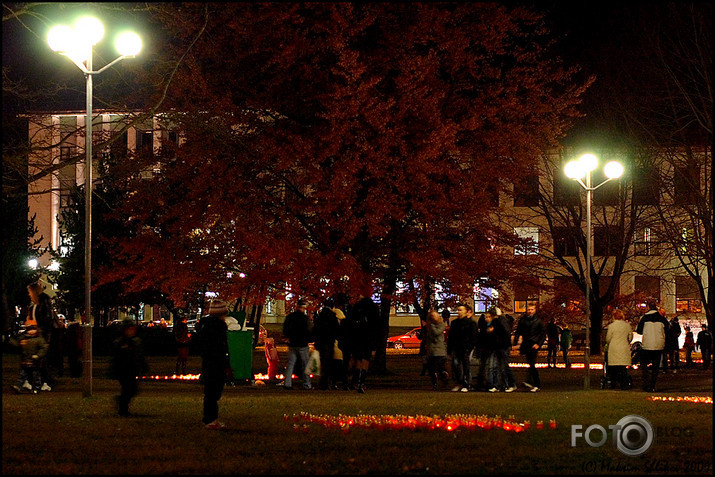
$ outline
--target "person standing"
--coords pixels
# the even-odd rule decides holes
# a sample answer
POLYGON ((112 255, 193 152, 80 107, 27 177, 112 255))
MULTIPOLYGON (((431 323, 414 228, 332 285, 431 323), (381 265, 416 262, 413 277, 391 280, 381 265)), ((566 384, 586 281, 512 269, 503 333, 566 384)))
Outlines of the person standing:
POLYGON ((342 336, 343 327, 343 323, 346 318, 342 308, 344 305, 344 295, 340 294, 336 297, 332 310, 336 315, 338 323, 338 328, 333 353, 333 360, 331 364, 333 379, 333 387, 338 390, 338 382, 342 384, 342 389, 348 389, 348 379, 347 366, 341 343, 343 340, 342 336))
POLYGON ((689 368, 693 366, 692 357, 692 351, 694 350, 695 346, 694 336, 689 326, 685 326, 685 330, 686 332, 683 347, 685 351, 685 356, 686 362, 685 367, 689 368))
POLYGON ((568 352, 571 346, 573 341, 573 337, 571 332, 567 323, 564 323, 561 329, 560 345, 565 366, 567 369, 571 368, 571 364, 568 356, 568 352))
POLYGON ((703 369, 706 370, 709 368, 711 358, 713 338, 706 324, 703 324, 701 330, 698 334, 696 345, 700 350, 702 355, 703 363, 703 369))
POLYGON ((228 329, 224 318, 229 315, 226 303, 221 300, 213 300, 209 305, 208 314, 201 319, 197 325, 197 334, 201 351, 202 363, 201 379, 204 387, 203 414, 202 421, 207 429, 222 429, 226 426, 217 419, 219 410, 218 403, 220 399, 227 379, 231 379, 233 375, 230 364, 227 337, 228 329))
POLYGON ((336 313, 332 310, 331 303, 327 302, 317 315, 314 321, 313 332, 315 339, 315 349, 319 352, 321 367, 321 373, 319 383, 319 389, 324 390, 330 389, 331 382, 334 382, 334 371, 332 365, 335 343, 339 330, 339 325, 336 313))
POLYGON ((120 383, 120 393, 116 398, 118 409, 118 414, 123 417, 130 417, 129 408, 131 399, 138 393, 138 376, 146 374, 148 370, 148 366, 144 358, 141 341, 137 334, 137 324, 131 319, 127 318, 121 322, 120 336, 113 341, 113 358, 111 366, 111 375, 120 383))
POLYGON ((448 380, 447 374, 445 366, 447 351, 444 338, 446 326, 442 317, 436 310, 430 310, 427 315, 427 320, 425 328, 425 334, 423 338, 431 383, 434 391, 438 391, 438 378, 445 384, 448 380))
MULTIPOLYGON (((285 375, 284 388, 288 390, 292 389, 292 375, 298 361, 299 363, 299 369, 304 370, 308 363, 310 356, 309 343, 311 340, 310 319, 306 313, 307 307, 307 303, 300 299, 297 304, 296 310, 286 316, 283 326, 283 333, 289 342, 288 362, 287 362, 285 375)), ((309 373, 303 373, 303 389, 312 389, 311 379, 309 373)))
POLYGON ((654 392, 655 390, 659 368, 665 346, 666 334, 668 330, 668 323, 666 319, 659 311, 657 305, 654 300, 650 300, 646 303, 649 309, 641 318, 637 327, 637 333, 642 335, 641 364, 643 384, 642 385, 643 390, 649 392, 654 392))
POLYGON ((510 367, 511 342, 511 336, 513 327, 514 319, 510 314, 503 314, 499 308, 494 308, 497 315, 498 325, 503 329, 501 338, 497 342, 497 357, 501 370, 500 374, 502 379, 505 392, 512 392, 517 389, 516 384, 515 377, 510 367))
MULTIPOLYGON (((58 335, 54 330, 60 328, 60 324, 56 318, 53 307, 51 298, 44 292, 44 288, 38 281, 27 286, 28 294, 32 302, 28 315, 28 320, 36 322, 41 335, 48 344, 49 348, 48 355, 56 356, 60 343, 58 343, 56 338, 54 344, 52 339, 58 335)), ((54 380, 50 374, 48 366, 48 360, 45 358, 40 366, 40 371, 42 382, 41 391, 50 391, 54 385, 54 380)))
POLYGON ((351 367, 354 372, 353 380, 359 393, 365 393, 364 385, 371 357, 379 344, 379 309, 372 299, 366 293, 358 296, 358 300, 349 310, 346 318, 343 322, 345 326, 343 332, 351 354, 351 367))
POLYGON ((541 386, 541 384, 536 364, 539 349, 544 342, 546 334, 543 322, 536 314, 536 305, 529 305, 525 314, 520 317, 514 337, 514 345, 518 344, 519 339, 521 336, 520 354, 524 355, 529 366, 526 382, 522 383, 533 392, 538 392, 541 386))
POLYGON ((615 310, 613 314, 613 322, 608 326, 606 335, 607 355, 607 368, 606 373, 612 384, 619 383, 622 390, 629 389, 629 379, 627 371, 627 367, 631 365, 631 343, 633 336, 631 325, 625 319, 624 313, 620 310, 615 310))
POLYGON ((555 318, 552 317, 546 326, 547 346, 547 368, 556 367, 558 347, 559 347, 559 337, 561 330, 555 322, 555 318))
POLYGON ((672 369, 674 374, 680 368, 679 351, 679 337, 682 332, 678 317, 674 316, 669 323, 668 330, 666 337, 666 346, 665 344, 666 359, 668 359, 670 368, 672 369))
POLYGON ((487 358, 488 372, 487 387, 489 392, 495 392, 504 391, 512 386, 504 374, 504 348, 510 348, 511 337, 510 332, 505 328, 504 323, 501 319, 501 311, 495 307, 491 307, 485 314, 485 319, 487 324, 486 331, 486 338, 480 345, 491 352, 487 358))
POLYGON ((186 366, 188 361, 190 337, 188 327, 188 323, 186 315, 180 310, 177 310, 177 319, 173 329, 177 348, 177 358, 175 368, 175 374, 180 375, 186 374, 186 366))
POLYGON ((445 304, 441 313, 441 316, 446 327, 449 326, 450 322, 450 318, 451 314, 449 309, 445 304))
MULTIPOLYGON (((488 375, 489 361, 493 351, 490 346, 491 338, 487 333, 487 329, 489 325, 486 319, 485 313, 482 313, 477 320, 472 309, 468 305, 467 310, 467 316, 476 323, 476 328, 477 332, 475 346, 472 355, 478 359, 479 363, 476 380, 476 390, 485 391, 490 388, 488 375)), ((470 360, 471 363, 471 355, 470 360)))
POLYGON ((468 392, 471 385, 471 381, 470 356, 475 347, 477 339, 477 324, 467 314, 472 308, 464 303, 457 306, 457 317, 451 321, 450 327, 447 340, 447 352, 452 358, 452 369, 453 377, 457 384, 451 391, 468 392))
POLYGON ((16 392, 21 393, 25 389, 35 394, 41 391, 42 383, 40 372, 41 363, 48 351, 49 346, 39 331, 37 324, 33 319, 26 322, 26 331, 18 337, 10 339, 10 344, 21 347, 20 369, 17 384, 12 386, 16 392))

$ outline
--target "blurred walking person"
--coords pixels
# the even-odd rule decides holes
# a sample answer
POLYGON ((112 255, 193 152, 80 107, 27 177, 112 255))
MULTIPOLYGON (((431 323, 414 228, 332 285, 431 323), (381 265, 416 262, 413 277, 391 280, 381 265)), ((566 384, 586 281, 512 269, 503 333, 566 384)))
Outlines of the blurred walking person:
POLYGON ((313 335, 315 339, 315 349, 319 352, 321 367, 321 373, 319 383, 319 389, 324 390, 330 389, 331 385, 334 381, 335 371, 332 366, 334 353, 335 344, 339 331, 339 324, 337 316, 332 308, 333 300, 328 300, 322 308, 315 318, 313 328, 313 335))
POLYGON ((148 370, 148 366, 144 358, 141 341, 137 334, 138 327, 133 320, 127 318, 121 323, 120 336, 114 340, 112 346, 113 356, 110 375, 120 383, 120 394, 115 398, 118 408, 118 414, 123 417, 130 417, 129 407, 131 400, 138 393, 138 376, 146 374, 148 370))
MULTIPOLYGON (((353 372, 353 381, 358 393, 365 393, 365 382, 371 358, 379 345, 380 332, 379 327, 379 309, 372 299, 365 292, 358 296, 358 300, 348 311, 346 318, 343 322, 343 335, 350 351, 350 367, 353 372)), ((384 342, 380 345, 384 346, 384 342)))
POLYGON ((552 317, 546 326, 547 346, 547 368, 556 367, 558 347, 559 347, 559 338, 561 330, 555 322, 555 318, 552 317))
POLYGON ((470 365, 470 356, 475 347, 477 339, 477 324, 467 314, 472 308, 464 303, 457 306, 457 317, 451 321, 447 339, 447 352, 452 358, 452 375, 457 384, 451 391, 468 392, 471 386, 472 379, 470 365))
POLYGON ((526 381, 523 384, 532 392, 537 392, 541 387, 540 377, 536 365, 538 351, 545 339, 546 334, 543 322, 536 314, 536 305, 529 305, 525 314, 520 317, 514 337, 513 345, 516 345, 521 337, 520 354, 525 355, 529 368, 526 381))
MULTIPOLYGON (((304 371, 310 358, 310 352, 309 345, 311 338, 310 320, 306 313, 307 307, 307 303, 303 300, 299 300, 296 309, 286 316, 283 326, 283 333, 289 342, 289 349, 285 375, 284 388, 288 390, 292 390, 292 375, 294 370, 297 369, 304 371), (298 368, 295 367, 298 362, 298 368)), ((311 377, 308 373, 303 372, 303 389, 312 389, 311 377)))
MULTIPOLYGON (((30 284, 27 288, 28 294, 31 300, 32 304, 28 312, 28 319, 36 323, 41 335, 47 343, 49 347, 48 355, 56 356, 61 345, 58 341, 58 329, 62 327, 54 311, 51 298, 48 294, 44 292, 44 287, 38 282, 30 284)), ((54 385, 54 380, 50 373, 48 365, 48 359, 44 359, 41 364, 40 371, 42 379, 42 391, 50 391, 54 385)))
POLYGON ((186 368, 188 359, 189 351, 190 337, 188 327, 188 323, 186 315, 181 310, 177 310, 177 314, 173 330, 177 348, 177 356, 175 368, 175 374, 180 375, 186 374, 186 368))
POLYGON ((560 345, 565 366, 566 369, 571 368, 571 363, 568 357, 568 353, 572 344, 573 340, 573 336, 569 328, 568 323, 564 323, 561 328, 561 332, 560 345))

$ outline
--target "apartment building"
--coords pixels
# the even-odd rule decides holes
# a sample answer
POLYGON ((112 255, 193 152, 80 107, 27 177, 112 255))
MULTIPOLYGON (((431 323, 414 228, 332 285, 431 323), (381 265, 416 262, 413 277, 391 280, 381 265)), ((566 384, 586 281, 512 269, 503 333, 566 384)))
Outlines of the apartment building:
MULTIPOLYGON (((611 181, 593 193, 593 262, 600 275, 600 290, 604 289, 615 274, 618 278, 615 289, 619 296, 638 294, 659 299, 668 314, 682 313, 697 319, 704 319, 704 313, 697 284, 677 256, 685 254, 699 231, 682 227, 682 254, 674 253, 673 244, 664 239, 662 211, 669 210, 677 215, 679 208, 687 207, 692 196, 692 182, 681 180, 687 172, 679 171, 672 161, 638 161, 616 151, 596 151, 602 163, 625 156, 626 174, 620 179, 611 181), (625 221, 618 219, 625 211, 628 215, 625 221), (654 190, 652 184, 662 181, 654 190)), ((523 181, 507 185, 495 198, 500 206, 496 220, 509 225, 517 236, 528 239, 527 245, 514 248, 515 256, 539 256, 544 262, 534 274, 537 283, 509 283, 498 289, 476 285, 473 300, 475 310, 479 312, 496 302, 516 313, 524 312, 528 304, 544 302, 560 290, 575 289, 569 267, 577 270, 583 263, 583 249, 579 244, 586 222, 573 220, 572 211, 582 211, 585 195, 578 183, 565 177, 562 165, 577 152, 567 150, 562 153, 543 156, 532 175, 523 181)), ((84 140, 85 117, 83 112, 68 111, 29 115, 29 135, 33 148, 28 160, 30 176, 50 167, 54 172, 30 183, 28 201, 30 217, 34 216, 43 244, 60 251, 71 244, 63 243, 58 218, 62 209, 71 205, 71 189, 85 181, 84 140)), ((93 153, 95 160, 108 153, 120 157, 139 151, 157 151, 166 140, 178 143, 180 135, 158 116, 144 120, 134 114, 111 111, 98 111, 93 122, 93 153)), ((419 319, 410 305, 398 305, 392 309, 391 326, 419 326, 419 319)), ((264 308, 266 322, 280 322, 286 313, 285 304, 279 301, 269 301, 264 308)), ((702 190, 710 190, 710 162, 704 159, 694 173, 702 190)), ((695 267, 704 287, 708 287, 706 269, 695 267)), ((50 267, 49 256, 39 257, 39 266, 50 267)), ((158 310, 148 307, 144 315, 149 319, 158 310)), ((594 184, 605 179, 594 170, 594 184)), ((445 298, 438 288, 434 296, 439 301, 445 298)))

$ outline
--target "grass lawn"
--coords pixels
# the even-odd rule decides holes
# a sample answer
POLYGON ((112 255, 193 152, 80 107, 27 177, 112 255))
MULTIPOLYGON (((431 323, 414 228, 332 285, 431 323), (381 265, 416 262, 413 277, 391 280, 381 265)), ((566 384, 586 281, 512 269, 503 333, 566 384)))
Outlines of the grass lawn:
MULTIPOLYGON (((10 388, 17 376, 18 355, 3 355, 2 474, 154 474, 177 473, 216 474, 395 474, 399 473, 430 474, 556 473, 560 474, 629 473, 711 474, 712 470, 712 404, 652 401, 640 388, 640 374, 633 371, 634 391, 599 390, 600 370, 591 371, 592 391, 583 391, 583 369, 541 369, 542 391, 530 394, 522 388, 510 394, 432 392, 427 377, 419 377, 420 359, 412 350, 388 353, 388 376, 368 376, 366 395, 340 391, 287 391, 270 384, 260 387, 245 385, 227 387, 219 404, 221 420, 228 428, 221 431, 206 430, 201 423, 202 387, 196 382, 140 382, 140 394, 132 401, 133 418, 116 417, 113 402, 119 384, 105 377, 107 358, 95 358, 93 397, 83 399, 81 379, 61 377, 53 391, 36 395, 16 395, 10 388), (347 432, 302 421, 295 426, 291 416, 302 412, 318 415, 407 415, 444 416, 450 414, 498 416, 531 421, 531 428, 520 434, 499 429, 417 430, 382 430, 353 427, 347 432), (654 443, 643 455, 632 457, 621 453, 612 442, 611 430, 603 447, 592 448, 581 438, 571 447, 571 425, 601 425, 606 429, 631 413, 645 417, 653 427, 654 443), (550 430, 548 422, 555 418, 558 428, 550 430), (545 429, 535 429, 539 419, 545 422, 545 429)), ((658 396, 712 396, 712 374, 700 369, 659 376, 658 396)), ((172 374, 174 357, 150 357, 151 374, 172 374)), ((259 348, 254 355, 254 372, 266 372, 264 354, 259 348)), ((199 373, 200 359, 191 356, 188 372, 199 373)), ((515 373, 519 383, 525 378, 526 370, 516 368, 515 373)), ((598 442, 602 434, 593 430, 590 439, 598 442)))

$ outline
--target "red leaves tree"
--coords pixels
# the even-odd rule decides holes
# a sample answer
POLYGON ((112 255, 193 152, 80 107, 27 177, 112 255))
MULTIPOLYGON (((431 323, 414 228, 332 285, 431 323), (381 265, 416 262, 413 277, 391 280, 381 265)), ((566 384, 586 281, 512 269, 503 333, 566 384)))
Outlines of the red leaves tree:
MULTIPOLYGON (((114 271, 138 286, 157 283, 175 298, 203 282, 231 297, 246 296, 261 301, 271 289, 318 297, 337 291, 377 291, 380 295, 385 337, 398 279, 437 280, 454 293, 470 295, 476 278, 487 275, 498 281, 511 273, 506 253, 490 249, 489 240, 503 233, 490 213, 495 207, 490 196, 504 179, 521 175, 545 148, 553 147, 575 113, 583 87, 573 81, 574 70, 563 66, 549 52, 550 43, 539 16, 522 7, 508 8, 491 4, 239 4, 158 7, 157 18, 172 34, 167 54, 183 55, 187 42, 196 40, 174 78, 167 96, 172 113, 166 113, 186 138, 178 150, 159 158, 162 173, 136 183, 125 212, 140 226, 134 239, 119 245, 126 267, 114 271), (226 271, 243 272, 247 277, 227 279, 226 271)), ((376 360, 376 369, 384 369, 384 349, 376 360)))

